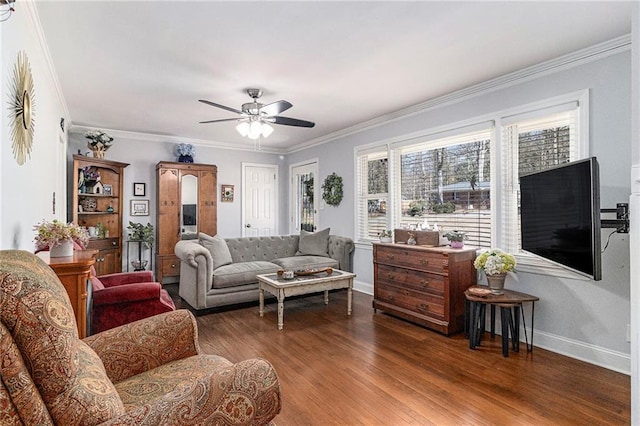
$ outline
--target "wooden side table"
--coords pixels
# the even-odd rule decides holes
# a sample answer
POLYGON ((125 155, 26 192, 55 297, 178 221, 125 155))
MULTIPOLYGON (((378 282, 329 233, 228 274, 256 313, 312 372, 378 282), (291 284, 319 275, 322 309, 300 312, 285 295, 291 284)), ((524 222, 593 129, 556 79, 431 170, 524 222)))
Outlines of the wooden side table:
POLYGON ((500 295, 490 294, 486 296, 479 296, 472 293, 469 289, 478 288, 487 288, 483 286, 473 286, 465 291, 465 298, 468 306, 465 312, 467 318, 469 341, 469 348, 474 349, 480 345, 485 329, 485 322, 486 306, 490 304, 491 314, 491 336, 495 336, 495 307, 499 307, 501 314, 502 344, 503 356, 509 357, 509 335, 511 332, 512 345, 515 352, 519 352, 519 341, 520 316, 521 314, 525 335, 525 341, 528 351, 533 351, 534 307, 538 297, 510 290, 504 289, 504 293, 500 295), (529 343, 526 328, 526 324, 522 305, 527 302, 532 302, 531 319, 531 343, 529 343))
POLYGON ((90 334, 89 328, 91 324, 87 317, 89 310, 88 305, 91 301, 89 295, 91 290, 89 281, 90 277, 90 271, 96 260, 97 250, 75 250, 73 256, 56 258, 51 258, 48 251, 39 252, 37 255, 51 267, 59 278, 68 293, 75 314, 78 330, 78 334, 81 339, 90 334))

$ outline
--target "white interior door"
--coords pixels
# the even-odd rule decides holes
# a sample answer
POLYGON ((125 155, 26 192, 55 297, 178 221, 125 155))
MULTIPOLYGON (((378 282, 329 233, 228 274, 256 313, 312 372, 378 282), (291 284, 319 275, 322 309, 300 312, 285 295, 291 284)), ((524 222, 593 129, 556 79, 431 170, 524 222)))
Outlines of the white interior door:
POLYGON ((318 228, 318 213, 317 204, 320 182, 318 182, 318 164, 317 160, 313 160, 304 164, 292 165, 290 169, 290 228, 290 233, 297 234, 302 230, 313 232, 318 228))
POLYGON ((242 192, 243 208, 242 236, 267 236, 276 234, 276 205, 277 195, 276 191, 277 187, 277 165, 272 165, 243 163, 243 188, 242 192))

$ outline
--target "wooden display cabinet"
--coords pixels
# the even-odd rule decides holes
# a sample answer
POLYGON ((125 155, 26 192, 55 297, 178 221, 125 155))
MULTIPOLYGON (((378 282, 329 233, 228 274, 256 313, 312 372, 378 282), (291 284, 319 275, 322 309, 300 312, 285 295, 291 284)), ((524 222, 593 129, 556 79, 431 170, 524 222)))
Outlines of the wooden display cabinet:
POLYGON ((73 155, 73 179, 74 185, 72 193, 73 207, 73 222, 89 229, 96 229, 96 233, 91 235, 87 249, 98 250, 95 266, 97 275, 103 275, 122 271, 123 198, 124 169, 128 164, 109 160, 93 158, 80 155, 73 155), (99 181, 93 179, 99 175, 99 181))
POLYGON ((161 162, 156 165, 157 183, 157 214, 156 275, 158 282, 162 283, 164 278, 171 277, 180 277, 180 261, 174 253, 175 244, 182 239, 194 239, 200 231, 213 236, 217 234, 217 167, 213 165, 191 163, 169 162, 161 162), (196 216, 196 225, 185 225, 183 219, 183 204, 195 204, 196 216))

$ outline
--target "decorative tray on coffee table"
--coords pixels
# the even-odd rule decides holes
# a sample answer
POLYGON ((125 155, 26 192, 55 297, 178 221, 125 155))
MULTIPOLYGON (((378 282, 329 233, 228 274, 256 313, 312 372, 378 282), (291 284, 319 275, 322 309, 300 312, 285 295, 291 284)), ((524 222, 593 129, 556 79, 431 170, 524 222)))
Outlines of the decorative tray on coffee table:
POLYGON ((307 276, 325 272, 329 275, 333 274, 333 270, 330 266, 326 268, 311 269, 295 271, 296 272, 294 272, 296 276, 307 276))

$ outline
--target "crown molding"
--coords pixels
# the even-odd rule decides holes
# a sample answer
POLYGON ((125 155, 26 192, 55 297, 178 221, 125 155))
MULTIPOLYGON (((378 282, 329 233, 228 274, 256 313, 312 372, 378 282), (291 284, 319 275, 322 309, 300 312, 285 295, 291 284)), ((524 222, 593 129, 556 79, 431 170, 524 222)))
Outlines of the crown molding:
POLYGON ((32 26, 42 51, 44 62, 54 87, 59 102, 63 110, 64 116, 67 122, 71 123, 71 118, 70 114, 59 79, 58 78, 45 35, 39 17, 35 1, 31 0, 20 1, 19 5, 26 10, 26 15, 32 26))
MULTIPOLYGON (((232 150, 237 151, 245 151, 266 153, 269 154, 285 154, 284 150, 267 147, 263 147, 258 151, 253 148, 253 142, 240 146, 236 143, 220 142, 216 141, 166 135, 141 132, 128 131, 101 127, 99 128, 115 138, 130 139, 143 141, 165 143, 189 143, 195 146, 206 148, 215 148, 232 150)), ((69 129, 69 134, 84 134, 86 131, 95 129, 97 126, 89 126, 72 124, 69 129)))
POLYGON ((467 100, 471 98, 485 94, 538 78, 602 59, 631 49, 631 33, 623 36, 576 51, 542 63, 538 64, 456 91, 358 124, 297 145, 287 150, 285 153, 289 154, 320 145, 357 133, 431 110, 467 100))

